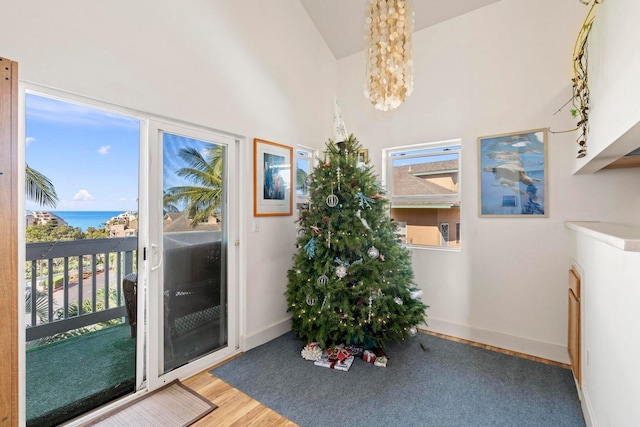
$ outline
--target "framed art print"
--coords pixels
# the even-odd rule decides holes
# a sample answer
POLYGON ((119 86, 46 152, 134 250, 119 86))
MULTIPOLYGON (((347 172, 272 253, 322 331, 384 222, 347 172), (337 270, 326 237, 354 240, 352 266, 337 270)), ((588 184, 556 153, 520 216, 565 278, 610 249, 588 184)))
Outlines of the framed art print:
POLYGON ((292 147, 255 138, 254 143, 254 216, 283 216, 292 215, 292 159, 293 151, 292 147))
POLYGON ((482 137, 478 138, 479 166, 479 213, 481 217, 546 217, 548 213, 547 198, 548 193, 547 178, 547 129, 538 129, 527 131, 482 137))

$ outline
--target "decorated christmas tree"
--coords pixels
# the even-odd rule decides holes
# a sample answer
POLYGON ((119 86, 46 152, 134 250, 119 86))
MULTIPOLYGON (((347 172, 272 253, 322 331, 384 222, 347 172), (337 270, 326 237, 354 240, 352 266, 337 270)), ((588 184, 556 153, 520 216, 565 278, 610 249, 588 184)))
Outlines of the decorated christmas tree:
POLYGON ((399 242, 396 223, 388 216, 388 204, 371 166, 361 160, 362 146, 353 135, 337 143, 331 139, 326 143, 324 157, 306 179, 309 191, 308 205, 301 212, 298 224, 297 252, 292 267, 288 272, 288 285, 286 295, 294 331, 299 338, 308 343, 316 343, 323 348, 345 344, 371 348, 384 348, 387 342, 402 340, 415 334, 418 325, 424 322, 426 306, 420 299, 422 292, 415 288, 409 251, 399 242))

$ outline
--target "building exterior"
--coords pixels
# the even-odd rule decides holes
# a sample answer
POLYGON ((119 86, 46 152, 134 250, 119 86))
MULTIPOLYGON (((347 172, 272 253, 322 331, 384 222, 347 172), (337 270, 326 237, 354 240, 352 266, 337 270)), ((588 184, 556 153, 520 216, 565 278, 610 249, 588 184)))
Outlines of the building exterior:
POLYGON ((26 219, 26 226, 37 224, 45 224, 52 223, 56 225, 68 225, 66 221, 54 214, 50 212, 38 211, 27 212, 26 219))
POLYGON ((435 246, 460 247, 460 202, 453 202, 446 197, 456 195, 458 191, 459 172, 457 159, 393 167, 394 192, 391 201, 391 215, 406 231, 404 238, 408 244, 435 246))

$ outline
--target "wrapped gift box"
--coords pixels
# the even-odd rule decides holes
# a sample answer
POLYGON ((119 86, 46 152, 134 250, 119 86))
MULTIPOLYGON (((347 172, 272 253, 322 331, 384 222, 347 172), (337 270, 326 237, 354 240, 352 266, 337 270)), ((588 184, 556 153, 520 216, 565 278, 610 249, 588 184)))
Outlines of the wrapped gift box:
POLYGON ((376 356, 373 351, 369 350, 365 350, 363 353, 362 358, 365 362, 374 363, 376 356))
POLYGON ((328 368, 343 371, 348 371, 352 364, 355 356, 350 356, 345 359, 341 361, 334 359, 330 359, 327 354, 323 354, 321 358, 316 360, 314 363, 314 365, 328 368))

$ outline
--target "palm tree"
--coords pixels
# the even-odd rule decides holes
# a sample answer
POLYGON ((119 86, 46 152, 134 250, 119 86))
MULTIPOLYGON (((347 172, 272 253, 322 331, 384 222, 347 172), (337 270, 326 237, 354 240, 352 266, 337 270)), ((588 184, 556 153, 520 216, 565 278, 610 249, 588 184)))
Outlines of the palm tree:
POLYGON ((201 222, 206 222, 211 216, 215 216, 218 212, 222 201, 222 177, 224 158, 223 146, 216 146, 213 148, 206 150, 204 155, 194 148, 181 148, 179 155, 187 165, 176 172, 177 175, 190 181, 195 185, 179 186, 170 188, 165 191, 163 201, 165 208, 170 211, 172 207, 179 205, 185 205, 193 227, 201 222))
POLYGON ((25 164, 25 187, 26 197, 31 200, 36 202, 42 206, 56 207, 58 199, 55 189, 51 181, 46 176, 25 164))
POLYGON ((297 168, 296 175, 297 186, 297 190, 302 191, 300 192, 306 193, 308 188, 306 181, 307 176, 308 176, 307 172, 303 169, 299 168, 297 168))

